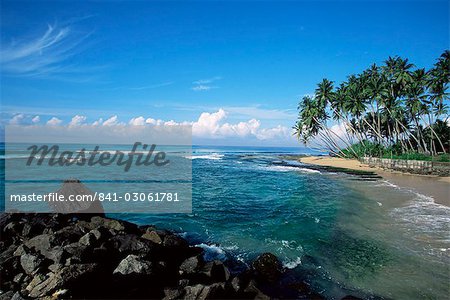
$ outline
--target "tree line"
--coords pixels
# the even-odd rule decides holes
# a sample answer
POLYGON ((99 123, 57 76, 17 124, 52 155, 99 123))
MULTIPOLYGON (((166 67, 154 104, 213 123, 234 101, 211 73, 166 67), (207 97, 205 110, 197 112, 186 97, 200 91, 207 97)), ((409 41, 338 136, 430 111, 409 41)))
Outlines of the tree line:
POLYGON ((380 66, 374 64, 361 73, 348 76, 346 81, 339 84, 324 78, 317 86, 314 95, 302 97, 298 107, 298 118, 294 126, 294 132, 299 140, 316 148, 328 150, 331 154, 344 157, 380 156, 386 153, 396 154, 417 153, 433 156, 443 152, 448 154, 450 133, 448 109, 450 72, 450 51, 446 49, 437 60, 431 69, 417 68, 408 60, 398 56, 390 57, 380 66), (343 130, 339 132, 330 128, 330 124, 338 124, 343 130))

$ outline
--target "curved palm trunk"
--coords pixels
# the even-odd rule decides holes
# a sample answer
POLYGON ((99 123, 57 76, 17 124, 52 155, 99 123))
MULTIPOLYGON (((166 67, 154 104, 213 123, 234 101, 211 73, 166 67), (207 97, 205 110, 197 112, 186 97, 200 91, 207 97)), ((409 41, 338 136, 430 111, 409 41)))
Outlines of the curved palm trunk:
POLYGON ((423 117, 422 119, 425 123, 430 128, 431 132, 431 142, 432 146, 434 146, 434 150, 436 154, 437 154, 435 145, 434 144, 433 134, 434 134, 440 145, 445 152, 445 148, 441 140, 435 131, 432 127, 432 119, 430 115, 429 114, 430 122, 428 125, 423 117))

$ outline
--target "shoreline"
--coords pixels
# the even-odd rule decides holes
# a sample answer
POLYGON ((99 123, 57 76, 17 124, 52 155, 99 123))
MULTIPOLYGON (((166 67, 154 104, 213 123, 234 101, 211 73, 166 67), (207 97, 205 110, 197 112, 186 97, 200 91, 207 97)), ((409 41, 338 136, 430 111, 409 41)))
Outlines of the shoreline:
POLYGON ((329 167, 348 169, 358 171, 364 171, 373 172, 392 183, 404 188, 411 189, 421 194, 432 197, 436 203, 450 207, 450 177, 440 177, 433 175, 421 175, 388 170, 375 167, 371 167, 355 159, 348 159, 326 156, 300 156, 295 159, 302 163, 306 164, 329 167))
MULTIPOLYGON (((294 277, 292 271, 283 267, 280 260, 273 254, 268 252, 261 253, 251 264, 239 271, 230 269, 236 261, 208 260, 204 249, 191 244, 177 233, 150 225, 140 226, 123 220, 106 217, 101 214, 67 214, 1 213, 0 218, 1 241, 0 250, 1 274, 0 299, 59 299, 63 298, 140 299, 242 299, 303 298, 325 299, 315 292, 299 277, 294 277)), ((352 299, 362 299, 348 295, 352 299)), ((360 295, 356 290, 353 294, 360 295)))

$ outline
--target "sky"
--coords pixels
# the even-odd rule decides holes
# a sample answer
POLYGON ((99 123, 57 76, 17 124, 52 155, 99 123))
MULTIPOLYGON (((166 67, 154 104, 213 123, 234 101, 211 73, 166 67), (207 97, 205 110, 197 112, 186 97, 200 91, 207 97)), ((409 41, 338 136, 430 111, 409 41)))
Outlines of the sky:
POLYGON ((300 145, 291 135, 299 100, 305 95, 313 93, 317 83, 324 77, 339 83, 351 74, 360 72, 373 63, 382 63, 388 56, 401 55, 419 67, 430 67, 444 50, 449 48, 449 1, 283 1, 273 2, 159 1, 1 1, 1 124, 93 125, 102 126, 130 124, 136 125, 181 123, 193 125, 193 140, 195 144, 293 146, 300 145))

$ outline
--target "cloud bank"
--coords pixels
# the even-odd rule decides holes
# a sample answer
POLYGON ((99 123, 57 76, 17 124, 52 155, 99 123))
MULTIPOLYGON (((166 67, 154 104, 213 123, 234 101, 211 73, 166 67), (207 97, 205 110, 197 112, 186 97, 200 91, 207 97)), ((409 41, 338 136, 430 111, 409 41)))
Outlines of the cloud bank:
MULTIPOLYGON (((117 115, 111 116, 105 120, 102 118, 89 122, 87 117, 82 115, 74 115, 69 122, 64 124, 62 120, 56 117, 52 117, 44 123, 47 126, 66 126, 70 128, 85 127, 104 127, 113 130, 130 126, 158 126, 185 125, 192 126, 192 136, 197 137, 217 140, 222 139, 235 138, 240 139, 251 138, 263 141, 281 139, 292 139, 291 129, 280 125, 272 128, 262 128, 261 121, 254 118, 244 121, 235 123, 227 122, 229 113, 223 109, 220 109, 216 112, 202 112, 196 121, 185 121, 179 122, 172 120, 164 120, 141 116, 136 116, 125 122, 120 121, 117 115)), ((23 114, 16 114, 10 119, 9 124, 14 125, 36 125, 41 124, 41 116, 27 116, 23 114)))

